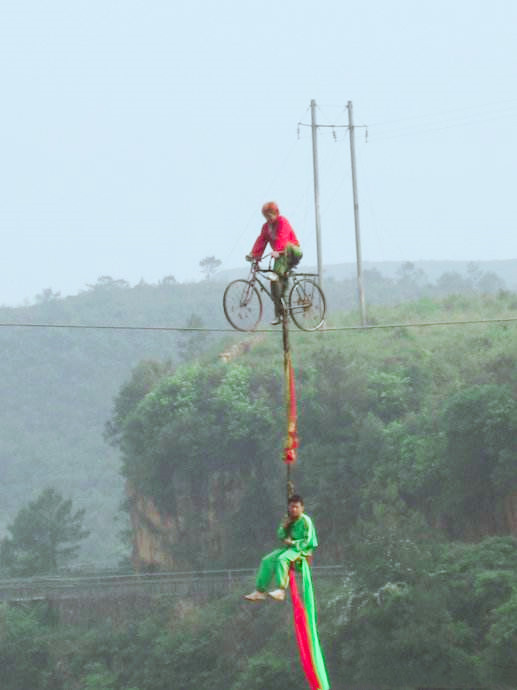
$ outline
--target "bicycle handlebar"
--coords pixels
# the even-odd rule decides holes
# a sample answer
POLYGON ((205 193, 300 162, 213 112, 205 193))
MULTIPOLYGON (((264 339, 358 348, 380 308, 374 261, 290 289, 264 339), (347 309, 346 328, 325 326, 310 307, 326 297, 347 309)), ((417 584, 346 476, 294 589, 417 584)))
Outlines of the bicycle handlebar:
POLYGON ((258 259, 254 257, 250 254, 246 255, 245 259, 251 263, 255 263, 257 264, 264 260, 264 259, 269 258, 271 259, 272 255, 271 253, 267 253, 269 254, 265 254, 259 258, 258 259))
MULTIPOLYGON (((259 260, 249 255, 245 258, 250 262, 251 266, 251 271, 256 272, 267 273, 273 271, 272 266, 274 258, 271 252, 263 255, 259 260), (260 265, 260 262, 266 259, 270 259, 267 267, 260 265)), ((296 276, 319 277, 319 273, 301 272, 297 272, 294 267, 287 272, 292 277, 296 276)))
POLYGON ((264 255, 258 259, 249 255, 246 256, 246 260, 247 260, 253 265, 251 266, 255 266, 260 270, 271 270, 271 265, 274 257, 269 253, 264 255), (261 262, 269 258, 269 265, 267 269, 260 266, 260 262, 261 262))

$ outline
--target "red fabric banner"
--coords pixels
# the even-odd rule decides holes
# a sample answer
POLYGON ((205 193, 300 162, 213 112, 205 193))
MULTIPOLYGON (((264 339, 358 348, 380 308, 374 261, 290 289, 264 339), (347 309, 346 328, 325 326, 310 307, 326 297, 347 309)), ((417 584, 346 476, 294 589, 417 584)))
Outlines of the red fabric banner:
POLYGON ((311 649, 310 633, 306 614, 303 602, 300 597, 297 586, 294 569, 292 567, 289 572, 290 586, 293 609, 295 631, 298 644, 301 662, 302 666, 311 690, 319 690, 320 686, 317 674, 313 664, 311 649))

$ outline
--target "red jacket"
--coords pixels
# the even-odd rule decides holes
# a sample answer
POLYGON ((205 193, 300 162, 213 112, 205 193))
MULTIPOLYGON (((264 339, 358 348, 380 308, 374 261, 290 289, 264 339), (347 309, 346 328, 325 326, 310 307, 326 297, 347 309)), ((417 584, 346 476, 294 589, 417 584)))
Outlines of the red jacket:
POLYGON ((293 244, 299 247, 299 242, 289 221, 284 216, 278 216, 274 227, 271 232, 271 227, 268 222, 263 225, 259 236, 253 246, 251 253, 255 259, 260 259, 264 252, 266 246, 268 241, 274 251, 282 252, 288 244, 293 244))

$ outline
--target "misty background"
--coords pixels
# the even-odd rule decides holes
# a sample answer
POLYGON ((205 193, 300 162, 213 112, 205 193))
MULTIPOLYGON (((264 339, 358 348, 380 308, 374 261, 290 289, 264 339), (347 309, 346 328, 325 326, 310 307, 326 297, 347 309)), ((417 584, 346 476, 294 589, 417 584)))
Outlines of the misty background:
MULTIPOLYGON (((325 287, 333 309, 355 308, 355 244, 346 102, 353 101, 364 268, 367 305, 467 290, 480 276, 488 276, 488 290, 517 289, 513 188, 516 154, 515 48, 512 31, 517 13, 514 3, 501 0, 491 4, 404 1, 364 6, 329 2, 238 3, 178 2, 34 2, 23 0, 0 6, 0 83, 3 95, 0 124, 0 229, 3 241, 0 286, 3 322, 94 323, 185 326, 194 314, 208 327, 224 326, 220 300, 226 280, 245 273, 244 259, 261 225, 260 206, 273 197, 294 226, 304 249, 304 268, 316 266, 310 100, 317 100, 317 123, 331 126, 318 129, 322 244, 325 287), (207 291, 199 262, 209 255, 221 261, 216 285, 207 291)), ((117 454, 101 439, 113 398, 136 364, 146 358, 179 360, 177 338, 36 331, 3 328, 3 505, 0 528, 4 528, 22 502, 48 482, 73 493, 103 525, 102 505, 114 516, 123 497, 117 454)), ((88 550, 93 557, 111 558, 119 527, 114 524, 101 549, 93 536, 88 550)))
POLYGON ((355 251, 346 102, 353 101, 364 262, 440 260, 477 261, 515 259, 516 214, 513 185, 517 155, 514 27, 517 8, 511 0, 498 0, 490 4, 462 0, 357 4, 324 0, 316 6, 306 0, 256 3, 139 1, 3 2, 0 8, 0 82, 3 98, 0 120, 0 224, 3 242, 0 279, 0 304, 18 306, 48 288, 64 296, 77 293, 105 275, 137 284, 141 279, 152 284, 171 274, 179 281, 200 280, 199 260, 216 255, 225 270, 241 266, 261 224, 260 206, 274 197, 299 234, 307 264, 316 265, 312 176, 310 101, 316 99, 318 123, 337 126, 318 130, 323 264, 354 262, 355 251))
POLYGON ((0 574, 4 579, 0 607, 0 686, 4 689, 168 690, 172 687, 278 690, 303 684, 288 607, 266 607, 256 613, 242 606, 246 580, 225 579, 228 596, 196 601, 196 595, 146 591, 154 571, 252 567, 270 545, 285 496, 279 461, 283 440, 280 330, 250 335, 230 331, 220 304, 227 281, 246 274, 245 256, 259 232, 263 202, 274 198, 293 225, 304 249, 303 269, 316 267, 310 101, 317 103, 323 278, 330 328, 317 334, 291 330, 298 389, 300 448, 295 478, 319 529, 318 563, 346 568, 348 576, 317 582, 321 637, 334 687, 517 687, 516 346, 517 273, 515 183, 517 94, 515 33, 517 6, 513 0, 486 2, 432 0, 379 2, 152 0, 3 0, 0 4, 0 352, 0 574), (359 330, 347 102, 353 103, 367 322, 382 328, 359 330), (72 550, 46 549, 56 524, 72 550), (77 584, 79 574, 99 584, 84 598, 77 584), (44 597, 27 587, 26 577, 47 583, 44 597), (219 270, 207 279, 199 263, 208 258, 219 270), (125 592, 114 570, 140 585, 125 592), (107 595, 101 574, 116 584, 107 595))

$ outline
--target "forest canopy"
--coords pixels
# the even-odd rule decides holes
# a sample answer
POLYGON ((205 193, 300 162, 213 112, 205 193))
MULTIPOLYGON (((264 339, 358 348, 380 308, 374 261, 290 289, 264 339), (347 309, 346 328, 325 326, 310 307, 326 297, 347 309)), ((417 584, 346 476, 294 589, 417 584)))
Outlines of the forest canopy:
MULTIPOLYGON (((323 534, 321 556, 328 562, 343 559, 358 530, 377 518, 384 509, 401 516, 414 515, 448 539, 472 539, 511 532, 504 501, 517 489, 517 385, 515 325, 500 323, 427 328, 394 328, 358 333, 340 332, 292 335, 299 399, 300 459, 295 471, 295 482, 306 496, 323 534)), ((124 475, 140 493, 153 499, 162 513, 175 516, 179 503, 192 519, 204 520, 221 498, 215 482, 233 481, 233 499, 222 503, 217 515, 227 535, 223 548, 212 553, 210 545, 196 544, 197 559, 208 558, 216 565, 235 566, 252 551, 260 552, 271 531, 271 507, 281 511, 283 466, 280 462, 284 411, 279 343, 259 340, 247 353, 230 362, 204 361, 181 367, 161 377, 147 394, 128 400, 129 381, 116 399, 110 432, 121 446, 124 475), (245 531, 241 516, 252 510, 256 532, 267 536, 252 544, 234 532, 245 531), (254 495, 253 507, 246 497, 254 495)), ((432 311, 434 320, 454 318, 460 309, 463 315, 478 308, 480 302, 449 298, 441 302, 423 301, 392 310, 393 323, 421 319, 432 311)), ((505 295, 492 299, 505 305, 505 295)), ((137 368, 132 378, 142 375, 137 368)))

